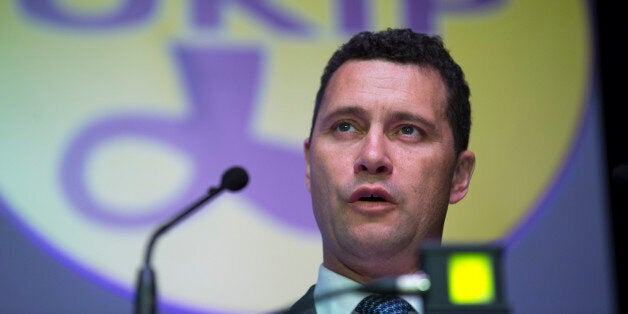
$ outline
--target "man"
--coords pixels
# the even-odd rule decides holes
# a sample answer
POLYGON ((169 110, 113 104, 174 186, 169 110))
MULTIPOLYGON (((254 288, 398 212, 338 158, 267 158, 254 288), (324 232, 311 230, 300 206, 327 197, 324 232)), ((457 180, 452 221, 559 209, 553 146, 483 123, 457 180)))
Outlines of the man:
MULTIPOLYGON (((325 69, 317 96, 310 135, 304 142, 307 187, 311 194, 314 214, 322 236, 323 258, 317 283, 290 309, 290 313, 334 313, 369 312, 362 307, 376 301, 360 302, 367 294, 348 293, 314 302, 315 298, 333 291, 361 285, 379 278, 418 272, 417 249, 424 240, 441 240, 448 205, 460 201, 467 193, 475 162, 475 155, 467 150, 470 127, 469 89, 461 69, 452 59, 439 37, 415 33, 407 29, 389 29, 383 32, 360 32, 335 52, 325 69)), ((387 298, 386 303, 405 308, 405 312, 422 311, 421 299, 416 297, 405 297, 407 302, 387 298)))

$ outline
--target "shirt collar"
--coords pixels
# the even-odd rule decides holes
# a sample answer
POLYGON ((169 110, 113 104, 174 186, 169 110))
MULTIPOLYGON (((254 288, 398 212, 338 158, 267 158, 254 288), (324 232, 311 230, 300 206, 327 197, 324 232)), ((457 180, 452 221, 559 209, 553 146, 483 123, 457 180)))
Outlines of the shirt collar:
MULTIPOLYGON (((319 301, 315 301, 316 312, 319 314, 338 313, 351 313, 363 298, 369 295, 368 293, 354 291, 350 291, 336 296, 324 299, 319 301)), ((336 291, 353 288, 359 286, 359 283, 336 273, 326 268, 321 264, 319 268, 318 277, 314 292, 315 299, 323 295, 336 291)), ((410 303, 410 305, 418 311, 418 313, 423 313, 423 304, 421 296, 400 296, 410 303)))

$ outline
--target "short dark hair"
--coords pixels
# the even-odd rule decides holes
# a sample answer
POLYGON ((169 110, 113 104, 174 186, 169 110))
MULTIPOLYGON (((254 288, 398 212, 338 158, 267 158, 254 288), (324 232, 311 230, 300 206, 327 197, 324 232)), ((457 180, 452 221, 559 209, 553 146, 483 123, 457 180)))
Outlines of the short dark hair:
POLYGON ((335 52, 328 62, 321 77, 321 83, 316 98, 310 133, 310 137, 312 136, 316 120, 326 88, 331 77, 340 66, 350 60, 384 60, 402 64, 413 64, 423 67, 429 67, 437 70, 443 79, 447 90, 447 102, 446 115, 453 133, 454 143, 456 155, 467 149, 468 145, 471 123, 470 100, 470 91, 461 68, 453 59, 444 45, 441 37, 437 35, 429 35, 415 32, 410 29, 389 29, 383 31, 375 32, 364 31, 355 35, 335 52))

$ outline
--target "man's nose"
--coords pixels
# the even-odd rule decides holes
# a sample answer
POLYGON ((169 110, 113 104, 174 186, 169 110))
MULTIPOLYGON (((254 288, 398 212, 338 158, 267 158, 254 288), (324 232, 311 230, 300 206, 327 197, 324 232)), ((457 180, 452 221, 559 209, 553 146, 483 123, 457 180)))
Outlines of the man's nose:
POLYGON ((392 162, 389 155, 389 142, 387 137, 381 132, 371 131, 361 140, 363 141, 354 168, 355 173, 366 172, 370 174, 391 174, 393 169, 392 162))

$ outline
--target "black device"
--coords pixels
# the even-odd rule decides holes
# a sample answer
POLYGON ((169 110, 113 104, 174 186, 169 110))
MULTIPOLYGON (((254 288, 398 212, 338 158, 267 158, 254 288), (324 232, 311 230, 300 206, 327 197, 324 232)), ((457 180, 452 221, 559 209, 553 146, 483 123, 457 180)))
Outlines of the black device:
POLYGON ((503 247, 497 244, 485 244, 479 245, 471 244, 449 245, 441 245, 437 243, 426 243, 420 247, 419 256, 421 270, 429 276, 431 285, 429 289, 423 294, 424 306, 426 314, 456 314, 460 313, 471 314, 485 313, 490 314, 505 314, 509 312, 504 291, 504 281, 502 261, 503 257, 503 247))

